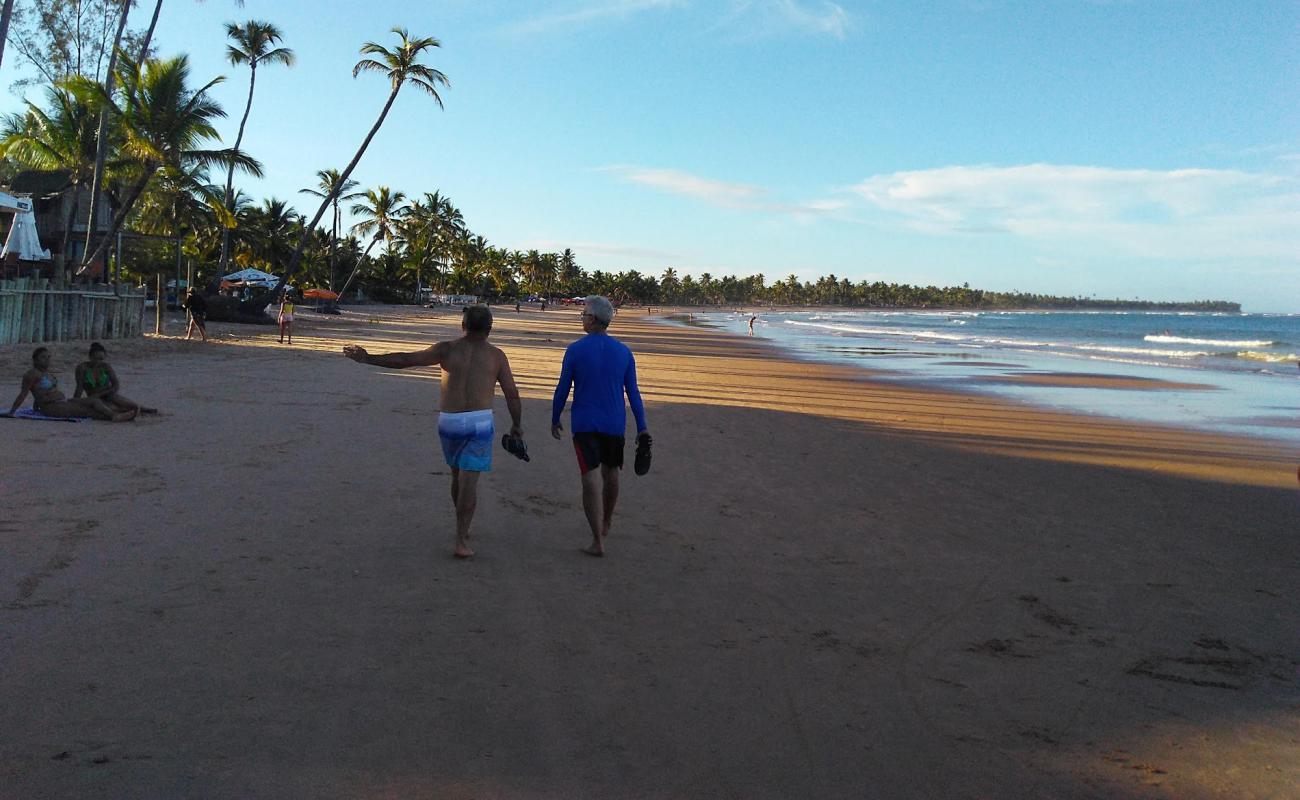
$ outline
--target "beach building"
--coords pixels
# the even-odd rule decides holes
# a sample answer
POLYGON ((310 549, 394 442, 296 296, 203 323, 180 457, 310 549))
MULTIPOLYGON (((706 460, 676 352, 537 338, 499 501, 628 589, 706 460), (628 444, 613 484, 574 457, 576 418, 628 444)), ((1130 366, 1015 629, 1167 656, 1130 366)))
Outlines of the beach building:
POLYGON ((33 203, 30 197, 0 191, 0 212, 6 213, 8 229, 4 236, 3 259, 6 266, 13 264, 19 270, 23 263, 38 265, 47 264, 51 259, 50 251, 42 247, 37 231, 37 223, 32 209, 33 203))
MULTIPOLYGON (((72 174, 69 170, 27 170, 17 174, 5 191, 30 200, 36 234, 42 249, 49 251, 48 265, 55 266, 78 263, 85 252, 86 235, 91 192, 87 186, 74 187, 71 180, 72 174)), ((97 211, 95 229, 96 234, 106 233, 111 223, 112 209, 110 196, 103 194, 97 211)), ((102 261, 84 276, 90 280, 102 280, 105 273, 102 261)), ((19 269, 18 259, 11 260, 7 255, 5 261, 6 274, 16 273, 19 269)), ((12 222, 6 219, 2 221, 5 237, 9 235, 12 222)))

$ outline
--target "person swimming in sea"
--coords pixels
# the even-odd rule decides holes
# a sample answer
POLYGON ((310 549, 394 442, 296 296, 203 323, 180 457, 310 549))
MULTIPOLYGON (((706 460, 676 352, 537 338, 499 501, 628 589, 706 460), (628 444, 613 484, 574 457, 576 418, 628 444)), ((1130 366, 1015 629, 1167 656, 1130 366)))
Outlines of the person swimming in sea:
POLYGON ((30 393, 33 399, 33 407, 37 412, 50 417, 90 417, 106 421, 123 422, 132 420, 139 414, 138 410, 120 411, 102 400, 89 397, 67 398, 58 388, 57 379, 49 370, 52 359, 48 348, 38 346, 32 355, 32 368, 23 374, 21 389, 8 414, 12 417, 21 407, 30 393))
POLYGON ((75 372, 76 388, 73 396, 74 400, 84 395, 89 398, 101 400, 117 411, 129 411, 133 409, 145 414, 157 414, 157 409, 144 406, 120 394, 120 382, 113 368, 107 361, 107 351, 101 343, 93 342, 90 346, 87 360, 77 366, 75 372))

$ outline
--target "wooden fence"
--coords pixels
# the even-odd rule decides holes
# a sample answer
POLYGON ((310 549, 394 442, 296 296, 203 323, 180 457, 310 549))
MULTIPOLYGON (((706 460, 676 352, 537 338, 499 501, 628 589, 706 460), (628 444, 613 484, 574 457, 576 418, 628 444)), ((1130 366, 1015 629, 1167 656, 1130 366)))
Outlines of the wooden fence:
POLYGON ((117 339, 142 335, 146 289, 131 287, 114 287, 107 284, 91 284, 54 288, 48 279, 21 278, 0 281, 0 345, 9 344, 92 339, 117 339))

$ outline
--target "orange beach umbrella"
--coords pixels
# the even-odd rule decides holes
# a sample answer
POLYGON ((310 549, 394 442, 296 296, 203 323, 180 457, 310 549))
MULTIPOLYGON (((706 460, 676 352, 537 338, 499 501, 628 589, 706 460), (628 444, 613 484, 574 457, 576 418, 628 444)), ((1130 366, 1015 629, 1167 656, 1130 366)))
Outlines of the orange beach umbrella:
POLYGON ((339 299, 339 295, 332 291, 325 289, 314 288, 303 291, 303 296, 306 298, 333 300, 339 299))

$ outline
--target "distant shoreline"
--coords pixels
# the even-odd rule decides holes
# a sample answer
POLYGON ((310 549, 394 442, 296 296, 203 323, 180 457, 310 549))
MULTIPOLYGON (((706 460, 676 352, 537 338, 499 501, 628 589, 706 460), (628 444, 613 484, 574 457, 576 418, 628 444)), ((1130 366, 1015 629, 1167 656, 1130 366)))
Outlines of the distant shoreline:
MULTIPOLYGON (((1032 310, 1018 320, 991 312, 997 331, 985 331, 975 317, 985 312, 889 309, 889 313, 859 310, 833 311, 825 307, 779 307, 771 309, 664 309, 656 316, 668 324, 743 337, 750 312, 761 319, 753 338, 765 340, 789 357, 807 363, 833 363, 886 375, 889 381, 925 389, 969 391, 1022 403, 1034 408, 1064 410, 1095 417, 1275 441, 1280 427, 1276 409, 1286 406, 1291 387, 1253 374, 1293 376, 1296 356, 1247 352, 1234 366, 1224 367, 1233 351, 1297 340, 1287 333, 1226 335, 1196 334, 1202 338, 1172 339, 1173 345, 1107 339, 1119 328, 1146 328, 1148 334, 1176 326, 1177 312, 1107 317, 1107 312, 1069 312, 1032 310), (1178 350, 1200 350, 1207 363, 1183 372, 1178 350), (1270 339, 1276 342, 1230 341, 1234 339, 1270 339), (789 331, 783 321, 800 327, 789 331), (1213 353, 1216 345, 1229 353, 1213 353), (1080 332, 1080 325, 1096 332, 1080 332)), ((1217 315, 1200 315, 1199 325, 1210 325, 1213 316, 1223 318, 1214 325, 1271 325, 1265 319, 1253 324, 1217 315)), ((1293 442, 1299 437, 1290 432, 1282 438, 1293 442)))
POLYGON ((747 311, 756 313, 843 312, 893 312, 908 313, 923 312, 946 313, 1035 313, 1039 312, 1096 313, 1123 312, 1233 314, 1266 313, 1262 312, 1242 312, 1238 303, 1236 310, 1209 309, 1189 307, 1169 307, 1123 306, 1101 308, 1059 307, 933 307, 822 305, 779 305, 733 304, 694 306, 666 305, 649 305, 623 306, 624 309, 649 308, 665 310, 651 312, 658 315, 737 311, 747 311))

